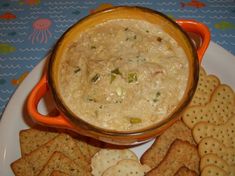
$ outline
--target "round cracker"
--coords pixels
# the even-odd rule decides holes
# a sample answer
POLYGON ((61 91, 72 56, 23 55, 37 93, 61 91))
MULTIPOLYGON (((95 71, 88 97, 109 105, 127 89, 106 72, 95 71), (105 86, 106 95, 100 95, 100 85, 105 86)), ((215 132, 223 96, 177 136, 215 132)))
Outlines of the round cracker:
POLYGON ((189 106, 202 105, 206 105, 210 100, 212 93, 214 92, 215 88, 219 86, 220 82, 218 78, 216 76, 212 75, 207 75, 207 74, 203 68, 204 67, 200 67, 199 75, 199 79, 197 88, 195 93, 189 105, 189 106))
POLYGON ((223 169, 221 169, 214 165, 210 165, 206 166, 203 170, 202 169, 201 176, 228 176, 228 172, 227 174, 223 169))
POLYGON ((146 165, 141 165, 137 160, 125 159, 120 161, 115 165, 111 167, 110 167, 106 170, 104 172, 102 176, 144 176, 150 169, 150 167, 146 165))
POLYGON ((217 140, 212 138, 205 138, 199 143, 198 148, 198 149, 200 157, 203 157, 204 155, 211 154, 215 154, 224 160, 230 165, 234 165, 235 163, 235 148, 231 147, 227 147, 221 143, 217 140))
POLYGON ((95 176, 101 176, 106 169, 114 165, 119 161, 125 159, 129 159, 138 160, 138 158, 131 150, 127 149, 101 149, 100 151, 95 154, 91 160, 91 162, 92 174, 95 176))
POLYGON ((183 114, 182 117, 183 120, 188 127, 192 129, 197 123, 202 122, 209 122, 214 124, 217 125, 223 124, 230 118, 235 114, 235 96, 233 91, 228 85, 222 84, 220 86, 216 88, 209 103, 204 106, 193 106, 186 109, 183 114))
POLYGON ((233 117, 228 120, 225 124, 219 125, 215 125, 211 123, 203 122, 198 123, 194 126, 193 131, 193 136, 196 142, 199 143, 203 138, 210 137, 216 139, 228 147, 234 147, 235 149, 235 114, 233 117))
POLYGON ((219 157, 215 154, 206 154, 208 155, 204 155, 201 159, 200 164, 200 170, 202 171, 206 166, 211 165, 217 166, 218 168, 222 169, 227 173, 228 173, 229 176, 235 175, 235 165, 229 165, 226 161, 219 157))

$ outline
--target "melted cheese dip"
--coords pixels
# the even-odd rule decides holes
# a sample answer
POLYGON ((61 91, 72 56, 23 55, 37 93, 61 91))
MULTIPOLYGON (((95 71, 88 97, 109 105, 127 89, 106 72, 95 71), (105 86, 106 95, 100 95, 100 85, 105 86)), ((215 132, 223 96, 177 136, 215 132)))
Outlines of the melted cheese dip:
POLYGON ((121 131, 125 131, 143 128, 158 122, 167 117, 174 109, 183 96, 185 90, 187 85, 188 75, 188 62, 185 54, 182 48, 178 45, 176 41, 172 38, 159 27, 144 21, 138 20, 112 20, 98 25, 82 33, 70 46, 63 57, 60 64, 58 80, 60 85, 59 90, 66 105, 78 116, 89 123, 103 128, 121 131))

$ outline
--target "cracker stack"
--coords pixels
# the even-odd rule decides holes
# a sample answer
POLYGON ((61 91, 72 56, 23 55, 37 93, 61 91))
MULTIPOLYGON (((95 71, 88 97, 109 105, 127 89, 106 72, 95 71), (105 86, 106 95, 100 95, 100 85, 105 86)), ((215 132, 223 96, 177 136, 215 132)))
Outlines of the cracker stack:
MULTIPOLYGON (((62 153, 58 152, 54 152, 43 168, 38 175, 39 176, 49 176, 53 173, 55 168, 59 169, 61 171, 59 172, 65 173, 71 176, 83 176, 85 172, 80 172, 84 169, 82 167, 74 162, 62 153)), ((85 174, 85 175, 89 175, 87 174, 85 174)))
POLYGON ((196 142, 199 143, 200 143, 201 140, 208 137, 212 137, 212 138, 216 139, 222 143, 227 146, 235 147, 235 115, 232 116, 228 121, 223 124, 219 125, 216 125, 212 123, 204 122, 197 123, 193 129, 193 136, 196 142))
POLYGON ((20 133, 20 137, 21 155, 23 156, 30 153, 31 152, 36 149, 40 146, 46 143, 54 138, 59 134, 53 131, 48 131, 33 129, 27 129, 25 130, 21 130, 20 133))
POLYGON ((203 121, 206 122, 212 123, 216 125, 221 125, 223 124, 233 116, 235 112, 235 102, 234 93, 232 89, 228 86, 224 84, 221 84, 220 86, 216 88, 212 95, 210 102, 208 103, 204 106, 193 106, 186 109, 182 117, 184 122, 188 127, 192 129, 196 124, 203 121))
POLYGON ((178 121, 159 136, 150 148, 145 152, 141 158, 141 163, 149 165, 152 170, 146 174, 155 176, 160 175, 164 176, 183 175, 198 175, 200 169, 200 175, 204 176, 217 175, 217 176, 224 175, 235 175, 235 113, 235 96, 233 90, 228 85, 222 84, 216 76, 207 74, 201 66, 198 86, 191 102, 182 115, 182 121, 178 121), (200 168, 192 168, 193 165, 189 164, 193 162, 195 167, 199 165, 199 156, 200 158, 200 168))
POLYGON ((211 96, 215 89, 219 86, 220 82, 218 78, 216 76, 212 75, 207 75, 203 67, 200 67, 199 76, 198 86, 192 100, 189 105, 189 106, 206 105, 210 100, 211 96))
POLYGON ((128 174, 130 175, 134 174, 137 176, 143 176, 150 170, 149 166, 140 164, 138 157, 130 150, 120 147, 120 148, 112 146, 106 145, 93 139, 81 137, 76 137, 72 134, 63 132, 32 129, 28 129, 20 131, 20 140, 22 155, 22 157, 12 163, 11 166, 15 175, 20 176, 87 176, 91 175, 98 176, 104 175, 107 176, 111 175, 116 176, 128 174))
MULTIPOLYGON (((198 145, 198 149, 201 159, 200 168, 202 176, 219 175, 217 176, 226 175, 235 175, 235 120, 235 95, 233 90, 227 85, 219 83, 214 76, 208 75, 206 79, 210 78, 212 80, 213 77, 213 87, 210 80, 207 85, 207 87, 203 86, 206 91, 208 96, 211 92, 210 98, 203 96, 202 95, 202 99, 210 100, 204 104, 201 103, 197 104, 193 103, 187 108, 183 114, 182 118, 184 122, 188 127, 192 129, 194 139, 198 145), (214 91, 210 91, 209 89, 214 89, 214 91)), ((199 86, 200 89, 200 83, 199 86)))
POLYGON ((80 165, 82 169, 83 167, 84 169, 80 172, 84 172, 84 176, 89 171, 88 164, 85 160, 81 152, 72 138, 68 135, 64 134, 60 134, 55 138, 51 140, 47 143, 43 145, 29 154, 26 155, 16 161, 12 164, 12 168, 15 174, 25 176, 29 175, 33 176, 34 175, 38 175, 43 168, 46 163, 50 159, 54 152, 59 152, 63 153, 76 163, 80 165))
POLYGON ((31 175, 29 176, 38 175, 91 175, 90 160, 93 155, 100 150, 99 143, 95 147, 88 142, 84 141, 84 139, 76 139, 71 137, 72 135, 67 134, 56 131, 52 131, 32 129, 28 129, 20 131, 20 141, 22 157, 11 164, 14 173, 18 176, 23 176, 31 175))
MULTIPOLYGON (((202 170, 206 167, 207 167, 206 171, 207 170, 211 169, 212 171, 212 168, 216 167, 217 168, 221 168, 216 170, 220 170, 223 174, 225 172, 226 174, 231 176, 234 175, 235 171, 235 165, 233 164, 229 165, 228 163, 230 162, 227 162, 220 157, 216 154, 207 154, 201 157, 200 168, 202 170)), ((205 170, 204 172, 206 172, 205 170)))
POLYGON ((189 143, 188 142, 177 139, 176 139, 172 144, 169 149, 169 150, 164 158, 159 165, 146 174, 148 175, 146 176, 170 176, 176 174, 180 168, 184 166, 193 171, 199 174, 199 158, 200 160, 196 146, 189 143))
POLYGON ((145 175, 150 176, 163 176, 186 175, 199 175, 199 156, 198 151, 192 136, 191 131, 181 120, 179 120, 169 128, 165 131, 157 138, 155 140, 151 147, 143 154, 140 160, 142 164, 150 165, 151 170, 145 175))
POLYGON ((224 170, 220 168, 215 166, 216 165, 206 165, 208 166, 204 166, 206 167, 202 170, 201 175, 206 176, 228 176, 228 175, 224 170))
POLYGON ((163 159, 168 151, 171 145, 176 139, 180 139, 184 141, 188 141, 191 144, 195 144, 195 143, 192 136, 191 131, 183 122, 179 120, 164 132, 156 139, 152 145, 142 156, 140 160, 142 164, 145 164, 151 167, 152 168, 156 167, 163 159))

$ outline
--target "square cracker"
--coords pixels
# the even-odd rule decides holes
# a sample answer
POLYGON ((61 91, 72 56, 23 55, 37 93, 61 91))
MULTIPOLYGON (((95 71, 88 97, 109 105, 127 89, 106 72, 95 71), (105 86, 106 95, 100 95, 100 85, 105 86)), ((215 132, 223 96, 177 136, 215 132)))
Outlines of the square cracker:
POLYGON ((189 143, 188 142, 177 139, 176 139, 170 147, 166 155, 159 165, 146 174, 146 176, 171 176, 175 174, 182 166, 184 166, 195 172, 199 175, 199 164, 200 160, 198 152, 196 146, 189 143))
POLYGON ((145 164, 153 168, 155 167, 162 161, 171 145, 174 141, 176 139, 180 139, 186 141, 187 141, 192 144, 196 144, 195 143, 192 136, 191 131, 181 120, 180 120, 176 122, 159 136, 154 142, 150 148, 146 151, 145 151, 140 160, 142 164, 145 164))
POLYGON ((54 152, 46 164, 43 168, 38 175, 39 176, 50 176, 54 170, 54 169, 68 175, 73 176, 85 176, 87 175, 84 171, 82 167, 71 160, 63 154, 59 152, 54 152))
POLYGON ((21 155, 23 156, 27 154, 28 154, 42 145, 46 143, 54 138, 58 135, 58 133, 50 131, 34 129, 30 128, 32 129, 29 129, 21 130, 19 135, 20 139, 20 141, 21 155))
POLYGON ((83 136, 83 137, 77 135, 77 133, 74 137, 74 138, 77 142, 77 143, 79 146, 81 151, 89 163, 90 161, 91 163, 91 158, 99 151, 104 147, 104 143, 100 141, 93 139, 92 138, 83 136))
POLYGON ((11 166, 15 175, 20 176, 34 176, 38 175, 40 171, 49 159, 54 152, 56 151, 60 152, 64 154, 72 160, 77 163, 82 167, 84 168, 84 172, 89 170, 89 165, 85 160, 73 139, 68 135, 64 134, 61 134, 56 137, 47 143, 43 145, 29 154, 17 160, 11 164, 11 166))
MULTIPOLYGON (((54 138, 62 132, 58 131, 54 131, 47 129, 39 129, 29 128, 31 129, 27 129, 20 131, 20 138, 21 152, 23 157, 26 154, 28 154, 36 149, 54 138)), ((89 162, 90 162, 91 158, 94 154, 100 150, 99 144, 94 139, 91 143, 89 138, 81 136, 77 134, 71 133, 73 132, 66 131, 66 133, 70 135, 74 138, 76 143, 85 159, 89 162), (93 142, 95 141, 96 143, 93 142)))

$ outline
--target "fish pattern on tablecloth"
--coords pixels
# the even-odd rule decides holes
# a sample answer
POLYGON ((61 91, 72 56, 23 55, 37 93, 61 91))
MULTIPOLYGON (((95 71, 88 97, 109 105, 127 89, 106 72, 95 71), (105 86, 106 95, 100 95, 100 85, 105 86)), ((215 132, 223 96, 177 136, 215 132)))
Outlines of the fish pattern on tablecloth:
POLYGON ((24 79, 28 74, 51 49, 55 43, 60 37, 70 26, 83 17, 89 14, 102 9, 118 5, 131 5, 148 7, 164 13, 173 19, 194 19, 203 22, 210 28, 213 41, 222 46, 233 54, 235 54, 235 4, 234 0, 180 0, 176 1, 154 0, 122 0, 118 1, 114 0, 107 1, 101 0, 90 0, 84 1, 70 0, 66 1, 54 0, 2 0, 0 3, 0 117, 7 103, 17 87, 24 79))

